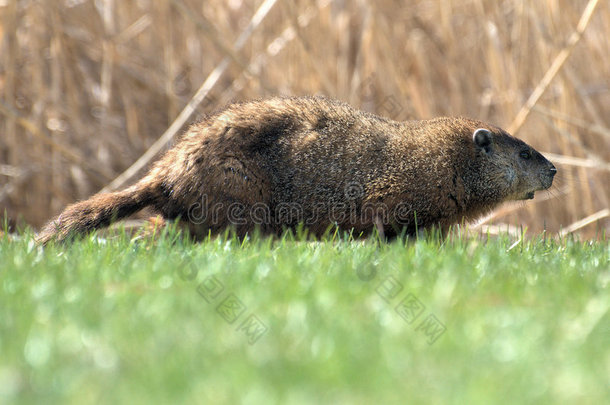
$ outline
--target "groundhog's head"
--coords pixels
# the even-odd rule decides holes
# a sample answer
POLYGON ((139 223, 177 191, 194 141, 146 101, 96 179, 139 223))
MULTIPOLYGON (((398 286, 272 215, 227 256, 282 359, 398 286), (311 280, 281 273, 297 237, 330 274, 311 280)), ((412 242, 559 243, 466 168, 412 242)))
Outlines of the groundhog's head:
MULTIPOLYGON (((498 128, 491 129, 479 128, 472 133, 472 139, 474 143, 476 152, 476 160, 483 164, 476 165, 482 170, 481 174, 488 187, 493 184, 498 197, 504 200, 521 200, 534 198, 535 191, 548 189, 552 184, 554 176, 557 171, 554 165, 529 145, 498 128)), ((484 183, 478 186, 486 187, 484 183)))

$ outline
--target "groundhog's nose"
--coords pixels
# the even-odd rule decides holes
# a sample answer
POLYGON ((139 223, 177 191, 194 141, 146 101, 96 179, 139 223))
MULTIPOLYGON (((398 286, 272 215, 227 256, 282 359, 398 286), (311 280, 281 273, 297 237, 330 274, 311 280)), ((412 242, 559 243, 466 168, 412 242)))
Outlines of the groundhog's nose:
POLYGON ((554 178, 554 176, 557 172, 557 170, 555 166, 551 164, 551 166, 549 170, 550 170, 551 176, 553 176, 554 178))

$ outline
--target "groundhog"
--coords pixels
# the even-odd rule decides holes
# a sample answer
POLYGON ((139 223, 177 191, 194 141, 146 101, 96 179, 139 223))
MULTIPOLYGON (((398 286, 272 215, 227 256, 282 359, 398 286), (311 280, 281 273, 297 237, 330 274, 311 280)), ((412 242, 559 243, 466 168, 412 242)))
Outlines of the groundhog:
POLYGON ((241 237, 258 229, 261 233, 276 235, 301 224, 317 237, 335 228, 351 232, 355 236, 369 235, 375 228, 385 238, 402 234, 411 235, 422 229, 436 226, 443 230, 455 224, 475 219, 507 200, 532 199, 536 191, 550 188, 557 169, 536 150, 497 127, 477 120, 451 117, 427 120, 398 122, 357 110, 342 102, 322 97, 277 97, 269 99, 234 104, 191 126, 173 148, 166 152, 140 181, 122 191, 94 195, 89 199, 72 205, 45 226, 38 237, 39 242, 59 241, 100 228, 149 206, 166 220, 178 220, 196 240, 231 228, 241 237))

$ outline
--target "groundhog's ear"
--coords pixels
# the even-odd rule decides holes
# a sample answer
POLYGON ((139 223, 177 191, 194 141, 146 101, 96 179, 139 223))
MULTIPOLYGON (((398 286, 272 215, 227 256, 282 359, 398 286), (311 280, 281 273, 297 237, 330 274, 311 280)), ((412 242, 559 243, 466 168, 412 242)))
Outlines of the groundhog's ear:
POLYGON ((483 149, 486 153, 490 153, 492 149, 492 135, 489 130, 482 128, 478 128, 473 133, 473 141, 477 147, 483 149))

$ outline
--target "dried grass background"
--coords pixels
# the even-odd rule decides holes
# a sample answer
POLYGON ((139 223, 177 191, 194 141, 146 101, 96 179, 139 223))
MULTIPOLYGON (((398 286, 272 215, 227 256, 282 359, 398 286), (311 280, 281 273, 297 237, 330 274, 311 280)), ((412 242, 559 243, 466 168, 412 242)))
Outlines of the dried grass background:
POLYGON ((176 131, 168 129, 207 78, 203 101, 193 100, 195 114, 183 116, 190 122, 230 102, 279 94, 290 95, 325 94, 396 120, 428 118, 443 115, 463 115, 485 120, 516 131, 516 135, 551 157, 560 170, 552 191, 538 194, 534 201, 504 205, 486 224, 489 230, 522 224, 532 232, 578 231, 583 237, 596 237, 610 228, 610 2, 571 0, 520 1, 514 0, 397 1, 389 0, 248 1, 140 0, 0 0, 0 212, 5 212, 12 223, 24 222, 37 227, 70 203, 106 188, 132 182, 141 174, 111 183, 143 155, 163 133, 170 140, 176 131), (260 20, 249 35, 244 33, 259 9, 260 20), (266 15, 260 8, 270 6, 266 15))

